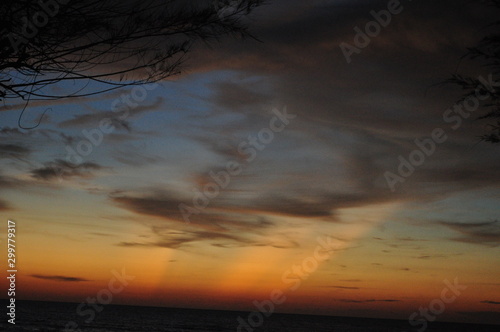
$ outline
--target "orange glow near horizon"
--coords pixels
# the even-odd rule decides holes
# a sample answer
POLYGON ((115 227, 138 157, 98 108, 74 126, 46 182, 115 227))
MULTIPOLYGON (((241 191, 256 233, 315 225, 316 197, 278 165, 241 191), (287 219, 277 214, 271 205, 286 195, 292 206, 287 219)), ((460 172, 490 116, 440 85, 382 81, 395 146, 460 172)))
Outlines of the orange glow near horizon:
MULTIPOLYGON (((423 259, 414 261, 411 268, 388 270, 376 265, 367 265, 364 260, 370 260, 370 248, 365 247, 366 237, 394 212, 397 206, 379 207, 344 210, 341 215, 345 220, 370 215, 370 222, 358 224, 304 226, 296 239, 302 246, 290 249, 258 247, 231 248, 229 253, 223 249, 208 246, 200 252, 181 251, 164 248, 131 248, 109 247, 108 241, 97 236, 90 246, 88 242, 75 243, 70 237, 57 240, 36 238, 36 232, 27 231, 24 235, 23 258, 20 268, 19 284, 23 285, 20 297, 25 298, 79 301, 106 288, 114 270, 119 271, 124 267, 127 274, 136 277, 123 291, 115 295, 117 303, 190 307, 197 307, 196 303, 207 308, 218 308, 250 310, 253 300, 267 300, 273 290, 281 290, 287 300, 278 310, 291 312, 296 308, 306 308, 312 298, 319 313, 330 313, 363 310, 373 307, 373 301, 377 300, 377 311, 404 312, 430 301, 443 290, 444 283, 436 283, 436 278, 413 273, 412 269, 438 270, 440 262, 433 264, 423 259), (315 270, 300 280, 299 287, 293 291, 283 279, 285 273, 314 255, 320 234, 330 234, 335 227, 343 237, 343 241, 335 240, 335 251, 330 253, 327 260, 318 262, 315 270), (82 281, 68 282, 37 278, 44 275, 61 276, 82 276, 82 281), (410 286, 403 275, 412 275, 410 286), (355 265, 347 272, 346 265, 355 265), (57 255, 58 260, 46 259, 57 255), (73 260, 74 256, 79 256, 78 261, 73 260), (224 254, 223 262, 218 258, 224 254)), ((453 305, 462 310, 480 310, 486 306, 479 303, 493 290, 492 286, 485 285, 463 295, 460 302, 453 305)), ((384 265, 400 262, 398 257, 383 258, 384 265)), ((454 277, 440 271, 442 280, 454 277)), ((485 281, 496 282, 492 273, 485 281)), ((468 281, 469 277, 461 272, 461 280, 468 281)), ((288 281, 298 276, 288 274, 288 281)), ((456 262, 456 269, 461 267, 463 263, 456 262)))

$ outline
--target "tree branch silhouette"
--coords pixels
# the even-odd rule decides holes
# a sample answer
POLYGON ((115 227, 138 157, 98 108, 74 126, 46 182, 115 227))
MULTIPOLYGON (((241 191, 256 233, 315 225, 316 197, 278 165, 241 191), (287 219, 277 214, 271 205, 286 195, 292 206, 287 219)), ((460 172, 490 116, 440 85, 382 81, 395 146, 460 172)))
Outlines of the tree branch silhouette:
MULTIPOLYGON (((488 100, 482 103, 481 107, 485 110, 485 114, 478 117, 478 119, 488 120, 487 129, 486 133, 480 136, 481 140, 492 143, 500 143, 500 44, 500 20, 493 23, 488 26, 492 31, 486 36, 474 47, 469 48, 467 54, 463 57, 473 60, 482 62, 484 68, 487 68, 491 76, 488 80, 482 80, 457 74, 452 75, 452 77, 445 82, 456 84, 465 91, 460 101, 462 101, 469 97, 474 97, 478 93, 482 95, 489 94, 488 100)), ((500 0, 480 0, 479 3, 499 9, 500 9, 500 0)))
POLYGON ((2 33, 0 41, 0 99, 51 100, 95 95, 127 86, 156 82, 178 73, 194 43, 198 41, 218 41, 222 36, 251 37, 245 19, 263 0, 208 1, 153 0, 4 0, 0 4, 0 29, 2 33), (73 91, 57 93, 53 86, 64 81, 73 81, 73 91))

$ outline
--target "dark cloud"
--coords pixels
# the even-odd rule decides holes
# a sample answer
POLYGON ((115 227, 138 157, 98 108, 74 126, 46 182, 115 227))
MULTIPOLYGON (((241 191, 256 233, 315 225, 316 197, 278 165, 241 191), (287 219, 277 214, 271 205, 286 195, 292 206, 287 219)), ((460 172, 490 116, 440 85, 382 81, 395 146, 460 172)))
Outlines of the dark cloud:
POLYGON ((377 196, 369 193, 339 193, 315 192, 309 189, 309 194, 305 193, 301 195, 293 196, 285 196, 282 194, 264 194, 258 199, 254 200, 251 204, 256 210, 299 217, 325 217, 332 221, 339 221, 336 217, 336 210, 343 208, 359 207, 389 200, 388 196, 381 194, 377 196))
MULTIPOLYGON (((371 204, 389 199, 388 197, 373 197, 364 193, 348 194, 316 192, 310 189, 285 196, 273 194, 262 187, 262 192, 257 198, 251 199, 245 198, 246 190, 221 192, 220 194, 208 201, 208 205, 203 209, 194 209, 193 198, 176 193, 158 189, 126 193, 120 192, 110 195, 111 200, 120 207, 142 215, 158 217, 164 220, 184 225, 186 224, 185 216, 191 225, 214 231, 259 232, 274 227, 273 223, 262 217, 268 214, 310 218, 328 222, 341 222, 336 215, 337 210, 342 208, 362 206, 371 204)), ((209 180, 206 175, 195 180, 194 186, 201 189, 209 180)), ((294 243, 286 241, 279 244, 272 244, 280 247, 296 247, 294 243)), ((215 244, 219 246, 227 246, 227 244, 215 244)), ((168 241, 167 246, 172 245, 168 241)))
MULTIPOLYGON (((398 249, 405 249, 418 250, 422 249, 422 246, 412 244, 411 242, 409 243, 402 242, 399 242, 395 243, 383 243, 387 246, 398 249)), ((385 252, 389 252, 391 251, 387 251, 385 252)))
POLYGON ((239 246, 247 246, 251 243, 246 239, 239 236, 215 232, 189 231, 182 232, 178 231, 164 231, 159 234, 160 239, 156 242, 145 243, 123 242, 118 244, 119 246, 132 247, 136 246, 157 247, 176 249, 194 242, 202 241, 223 240, 239 246))
POLYGON ((357 279, 343 279, 345 280, 340 280, 338 281, 347 282, 360 282, 363 280, 357 279))
POLYGON ((208 86, 214 90, 214 96, 212 96, 211 101, 215 103, 216 106, 235 111, 238 111, 246 107, 254 107, 260 105, 264 105, 270 101, 271 99, 270 95, 264 92, 260 92, 258 88, 263 89, 258 83, 252 85, 246 84, 246 85, 230 82, 215 82, 208 86))
POLYGON ((298 243, 291 241, 278 242, 261 239, 257 239, 253 236, 246 234, 237 235, 232 233, 226 232, 194 231, 174 231, 169 228, 163 227, 157 227, 153 226, 152 229, 156 233, 158 240, 149 242, 121 242, 116 245, 126 247, 158 247, 163 248, 178 249, 191 246, 197 242, 207 242, 216 247, 225 248, 251 247, 262 246, 268 246, 278 248, 287 248, 298 247, 298 243))
POLYGON ((484 156, 478 156, 480 162, 473 162, 465 160, 456 165, 450 164, 444 164, 440 166, 435 165, 431 165, 422 168, 418 171, 414 180, 420 182, 428 181, 447 185, 455 190, 491 187, 495 188, 499 185, 500 179, 500 169, 496 167, 497 155, 493 154, 487 163, 484 156))
POLYGON ((68 120, 62 121, 57 125, 61 128, 80 128, 84 127, 89 129, 94 128, 99 128, 100 122, 105 119, 109 120, 111 125, 118 129, 124 129, 130 132, 131 128, 130 123, 126 120, 146 112, 156 110, 164 103, 164 99, 158 96, 154 102, 147 104, 140 104, 133 108, 128 109, 128 114, 126 117, 124 111, 119 110, 115 112, 108 110, 101 110, 91 109, 91 113, 87 113, 80 115, 73 116, 73 118, 68 120))
POLYGON ((112 194, 110 197, 116 204, 128 210, 144 215, 155 216, 165 218, 169 220, 176 220, 184 222, 183 217, 179 209, 179 205, 185 202, 171 193, 168 193, 163 191, 158 193, 141 196, 143 197, 137 196, 118 194, 112 194))
POLYGON ((405 237, 401 238, 397 238, 398 241, 411 242, 418 242, 427 241, 429 240, 422 239, 418 239, 410 237, 405 237))
POLYGON ((117 246, 126 247, 153 247, 156 245, 153 243, 149 243, 131 242, 121 242, 116 244, 117 246))
MULTIPOLYGON (((214 104, 246 113, 257 102, 269 103, 273 99, 287 104, 300 123, 300 131, 308 138, 309 149, 314 149, 315 137, 324 132, 346 132, 350 140, 341 141, 332 134, 326 144, 332 154, 341 153, 348 171, 346 177, 352 181, 357 192, 365 195, 358 200, 360 205, 380 197, 380 201, 431 198, 455 191, 484 187, 499 187, 500 171, 496 166, 500 160, 494 149, 483 145, 470 152, 477 134, 484 129, 480 121, 465 121, 460 130, 454 131, 442 118, 443 112, 455 103, 457 89, 435 88, 426 93, 431 86, 449 77, 449 73, 455 71, 465 50, 479 39, 478 31, 494 16, 488 9, 465 0, 436 2, 423 0, 418 3, 406 3, 403 12, 393 17, 391 24, 372 40, 369 46, 353 56, 353 63, 347 64, 339 47, 340 42, 352 42, 355 35, 354 26, 362 27, 373 18, 369 11, 387 8, 387 2, 381 1, 320 5, 316 2, 293 3, 285 9, 281 4, 273 4, 265 8, 267 20, 259 24, 255 32, 264 43, 248 44, 225 43, 221 48, 207 54, 201 51, 200 70, 234 68, 243 73, 270 77, 272 99, 243 83, 239 85, 228 83, 211 85, 216 92, 210 99, 214 104), (398 189, 398 196, 387 197, 388 188, 383 177, 384 171, 393 171, 398 167, 398 155, 406 156, 415 148, 414 139, 429 136, 435 127, 443 127, 449 137, 448 141, 437 148, 437 152, 398 189), (335 145, 341 146, 341 151, 334 150, 335 145), (437 184, 431 189, 428 183, 437 184)), ((310 216, 327 216, 335 206, 335 202, 315 203, 309 209, 310 216)), ((275 198, 286 208, 294 203, 294 197, 275 198)), ((460 68, 467 70, 479 68, 464 61, 460 68)), ((264 210, 273 212, 273 207, 263 205, 264 210)), ((298 210, 308 211, 299 201, 298 210)), ((218 146, 228 154, 235 151, 218 146)), ((255 113, 263 113, 256 104, 255 113)))
POLYGON ((328 288, 332 288, 348 290, 358 290, 361 288, 357 287, 340 286, 322 286, 320 287, 328 288))
POLYGON ((492 301, 486 300, 485 301, 481 301, 480 303, 491 304, 496 305, 500 305, 500 302, 496 301, 492 301))
POLYGON ((30 149, 23 145, 13 144, 0 144, 0 159, 2 158, 13 159, 22 159, 26 157, 31 153, 31 149, 30 149))
POLYGON ((452 238, 455 241, 476 244, 491 247, 497 247, 500 243, 500 223, 497 219, 493 221, 485 222, 471 222, 467 223, 463 222, 439 222, 439 224, 447 227, 462 234, 464 236, 452 238))
MULTIPOLYGON (((331 217, 333 214, 331 210, 336 207, 333 202, 327 198, 319 197, 314 198, 319 202, 313 203, 308 197, 300 198, 270 197, 264 196, 258 199, 246 202, 235 199, 222 203, 222 198, 217 197, 211 200, 208 207, 203 210, 201 214, 192 214, 191 221, 195 223, 203 223, 203 220, 212 219, 210 222, 217 221, 224 221, 224 215, 215 213, 219 209, 227 209, 236 213, 240 211, 245 214, 249 211, 258 212, 268 212, 303 217, 331 217)), ((185 200, 178 197, 171 193, 167 193, 163 191, 156 194, 142 197, 124 196, 115 196, 111 198, 121 206, 140 214, 157 216, 172 220, 183 221, 183 217, 178 205, 182 204, 193 207, 191 200, 185 200)), ((349 201, 349 197, 342 197, 338 195, 337 206, 341 206, 341 202, 349 201)), ((260 218, 257 222, 262 226, 270 226, 269 222, 264 224, 260 218)), ((206 179, 201 181, 202 186, 206 179)))
POLYGON ((363 303, 382 302, 400 302, 400 300, 392 299, 385 299, 379 300, 375 299, 363 300, 358 300, 344 299, 340 299, 337 301, 348 303, 363 303))
POLYGON ((24 134, 24 133, 19 130, 18 128, 2 127, 0 130, 0 135, 5 136, 20 136, 24 134))
POLYGON ((77 141, 78 137, 69 135, 62 133, 59 134, 64 144, 65 143, 67 145, 71 145, 77 141))
MULTIPOLYGON (((4 127, 0 129, 0 141, 7 142, 10 143, 1 144, 0 153, 0 158, 4 157, 12 159, 17 159, 26 162, 30 162, 27 158, 35 155, 41 153, 48 151, 56 145, 60 145, 61 141, 66 144, 71 144, 81 138, 64 133, 59 130, 49 129, 20 130, 17 128, 4 127)), ((47 121, 45 117, 43 121, 47 121)))
MULTIPOLYGON (((190 134, 185 137, 195 141, 214 153, 218 154, 226 159, 235 161, 241 164, 245 164, 245 158, 246 156, 238 152, 238 144, 242 141, 238 141, 233 135, 224 134, 217 132, 207 132, 202 135, 196 134, 190 134)), ((210 169, 203 173, 205 176, 210 170, 216 173, 219 171, 216 169, 210 169)), ((235 131, 234 127, 229 132, 235 131)))
POLYGON ((0 174, 0 189, 13 188, 19 187, 25 184, 23 181, 17 179, 10 176, 5 176, 0 174))
POLYGON ((274 197, 260 198, 255 202, 255 208, 262 211, 293 216, 308 217, 333 217, 334 215, 333 209, 335 208, 334 203, 326 198, 321 197, 313 203, 306 198, 293 197, 275 196, 274 197))
POLYGON ((125 146, 125 148, 119 148, 113 151, 112 154, 113 159, 123 164, 130 166, 137 167, 154 164, 159 162, 163 160, 163 158, 156 156, 149 155, 141 151, 142 149, 137 147, 131 146, 125 146))
MULTIPOLYGON (((52 100, 30 100, 29 105, 31 109, 37 108, 43 112, 43 110, 49 109, 55 106, 61 106, 70 104, 71 106, 78 105, 85 105, 88 101, 88 97, 76 97, 72 98, 63 98, 52 100)), ((119 98, 123 91, 121 89, 117 91, 112 91, 104 94, 93 97, 93 101, 102 101, 107 100, 113 98, 119 98)), ((0 111, 10 111, 23 110, 26 106, 26 102, 21 102, 8 105, 4 105, 0 107, 0 111)), ((17 130, 17 128, 12 128, 12 132, 24 132, 17 130)), ((44 122, 48 119, 44 116, 44 122)), ((0 130, 0 134, 2 134, 2 130, 0 130)))
POLYGON ((104 168, 96 163, 87 162, 76 164, 59 159, 54 160, 56 161, 44 163, 44 167, 34 169, 30 172, 32 177, 39 180, 44 180, 48 181, 56 179, 83 178, 90 178, 94 176, 92 171, 100 170, 104 168))
POLYGON ((415 258, 420 259, 428 259, 439 258, 448 257, 444 255, 422 255, 415 258))
POLYGON ((118 243, 119 246, 132 247, 152 247, 177 248, 191 245, 196 242, 205 241, 216 247, 226 248, 256 246, 268 246, 278 248, 290 248, 299 247, 298 243, 285 235, 279 236, 274 233, 272 238, 266 236, 265 231, 275 226, 274 223, 246 208, 235 208, 230 206, 214 203, 197 214, 192 214, 189 219, 190 223, 186 223, 179 208, 180 204, 187 204, 184 200, 177 197, 172 193, 163 191, 148 194, 141 197, 123 193, 114 193, 109 196, 118 206, 139 214, 152 216, 160 218, 164 221, 150 222, 151 231, 156 235, 156 240, 144 242, 124 242, 118 243))
POLYGON ((0 200, 0 211, 6 211, 11 209, 10 204, 8 202, 1 199, 0 200))
POLYGON ((72 277, 53 275, 45 275, 33 274, 29 276, 39 279, 61 282, 83 282, 92 281, 87 279, 82 278, 72 277))

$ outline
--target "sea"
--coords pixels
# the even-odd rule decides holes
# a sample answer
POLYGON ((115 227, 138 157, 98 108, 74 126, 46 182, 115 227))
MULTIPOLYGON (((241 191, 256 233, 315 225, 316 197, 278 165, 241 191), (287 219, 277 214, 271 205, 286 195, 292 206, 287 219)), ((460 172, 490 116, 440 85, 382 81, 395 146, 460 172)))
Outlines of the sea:
MULTIPOLYGON (((366 331, 383 332, 412 332, 421 330, 421 326, 413 327, 405 320, 396 320, 306 315, 284 314, 275 313, 260 321, 258 316, 253 317, 252 325, 245 325, 238 321, 238 316, 247 319, 250 313, 245 312, 210 310, 180 309, 155 307, 114 305, 107 305, 103 307, 101 312, 93 311, 95 315, 81 311, 82 315, 77 314, 78 304, 72 303, 33 301, 16 301, 16 308, 15 325, 7 323, 6 307, 7 301, 1 300, 1 307, 4 308, 3 318, 0 324, 0 331, 27 331, 108 332, 112 331, 129 332, 143 331, 150 332, 158 331, 181 332, 223 332, 227 331, 246 332, 322 332, 326 331, 345 332, 362 332, 366 331)), ((500 331, 500 325, 485 325, 433 322, 424 331, 429 332, 473 332, 500 331)))

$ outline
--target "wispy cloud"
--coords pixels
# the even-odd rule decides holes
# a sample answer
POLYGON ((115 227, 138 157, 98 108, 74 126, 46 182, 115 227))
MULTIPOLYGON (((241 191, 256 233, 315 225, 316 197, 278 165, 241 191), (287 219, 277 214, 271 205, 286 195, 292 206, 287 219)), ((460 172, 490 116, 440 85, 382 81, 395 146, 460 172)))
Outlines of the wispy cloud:
POLYGON ((343 299, 339 299, 338 301, 348 303, 364 303, 383 302, 399 302, 402 300, 392 299, 383 299, 377 300, 379 299, 360 300, 343 299))
POLYGON ((361 288, 357 287, 340 286, 322 286, 320 287, 328 288, 332 288, 348 290, 358 290, 361 288))
POLYGON ((243 237, 239 236, 215 232, 189 231, 164 231, 160 233, 160 240, 155 242, 145 243, 124 242, 117 244, 120 246, 130 247, 137 246, 146 246, 167 248, 176 249, 194 242, 205 241, 220 240, 229 242, 239 246, 247 246, 251 245, 251 242, 243 237))
POLYGON ((32 274, 31 277, 39 279, 46 280, 61 282, 83 282, 92 281, 87 279, 75 277, 62 276, 56 275, 46 275, 32 274))
POLYGON ((13 159, 22 159, 29 155, 31 153, 31 149, 23 145, 17 144, 0 144, 0 159, 4 158, 13 159))
MULTIPOLYGON (((98 127, 101 120, 105 119, 109 119, 112 125, 117 129, 124 129, 127 131, 131 131, 131 127, 130 122, 125 119, 121 119, 123 116, 123 112, 114 112, 110 110, 99 110, 90 108, 91 113, 86 113, 74 116, 71 119, 63 121, 57 125, 61 128, 91 128, 98 127)), ((129 119, 137 115, 150 111, 156 110, 163 104, 164 98, 159 97, 151 103, 141 104, 134 108, 129 108, 127 119, 129 119)))
POLYGON ((251 247, 258 247, 267 246, 282 249, 299 247, 298 243, 290 239, 285 238, 281 240, 271 240, 264 237, 252 235, 251 233, 243 233, 239 236, 232 233, 223 231, 219 232, 211 231, 193 231, 189 230, 179 231, 174 231, 169 227, 163 227, 153 226, 152 229, 155 234, 157 239, 153 241, 133 242, 123 242, 117 243, 117 246, 128 247, 155 247, 175 249, 179 249, 188 247, 192 247, 197 243, 205 242, 215 247, 224 248, 251 247))
POLYGON ((438 258, 445 258, 449 256, 438 254, 434 254, 436 255, 422 255, 414 258, 421 259, 425 259, 423 260, 438 258))
POLYGON ((262 90, 262 82, 250 84, 241 84, 223 81, 223 82, 210 83, 209 87, 213 89, 215 93, 211 98, 211 101, 215 103, 218 108, 224 108, 233 111, 238 111, 245 107, 252 107, 265 105, 271 101, 271 96, 267 93, 259 91, 257 90, 262 90))
POLYGON ((483 222, 440 222, 440 224, 449 228, 462 234, 464 236, 451 238, 455 241, 476 244, 491 247, 497 247, 500 243, 500 223, 497 219, 493 221, 483 222))
POLYGON ((33 169, 30 173, 33 178, 40 180, 52 180, 57 179, 60 177, 67 179, 75 177, 84 178, 90 178, 94 176, 92 171, 100 170, 104 168, 96 163, 87 162, 76 164, 59 159, 53 160, 55 161, 44 163, 43 167, 33 169))
POLYGON ((23 181, 18 179, 11 176, 5 176, 0 174, 0 189, 15 188, 21 187, 25 185, 27 184, 23 181))
POLYGON ((360 282, 363 280, 357 279, 341 279, 338 281, 347 282, 360 282))

